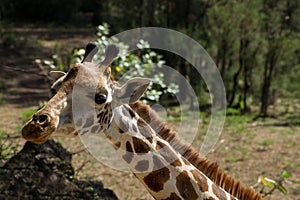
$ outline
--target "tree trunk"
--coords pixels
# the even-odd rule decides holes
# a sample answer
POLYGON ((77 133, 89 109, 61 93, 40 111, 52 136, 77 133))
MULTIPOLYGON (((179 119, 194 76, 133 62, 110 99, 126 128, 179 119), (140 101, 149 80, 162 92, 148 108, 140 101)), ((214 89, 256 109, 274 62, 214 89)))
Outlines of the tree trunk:
POLYGON ((240 40, 239 57, 239 68, 235 74, 234 74, 233 78, 233 82, 231 98, 230 98, 228 106, 231 107, 232 107, 234 102, 237 91, 238 86, 238 82, 239 76, 242 71, 245 67, 245 61, 246 51, 249 45, 250 41, 247 39, 245 39, 241 38, 240 40))
POLYGON ((248 111, 247 98, 248 92, 250 87, 251 73, 251 66, 250 68, 248 62, 246 65, 245 63, 244 70, 244 80, 243 97, 243 108, 242 108, 244 113, 248 111))
POLYGON ((191 4, 190 0, 187 0, 186 3, 185 14, 185 18, 184 23, 185 29, 188 29, 189 27, 189 20, 190 8, 190 4, 191 4))
MULTIPOLYGON (((278 55, 277 49, 278 45, 270 45, 269 50, 266 57, 264 68, 264 74, 262 87, 261 94, 261 99, 260 116, 262 117, 266 117, 268 114, 269 99, 270 95, 270 91, 273 73, 274 68, 277 61, 278 55)), ((272 42, 274 41, 269 41, 272 42)))
POLYGON ((239 67, 238 71, 234 74, 233 79, 233 85, 232 87, 231 96, 228 103, 228 107, 232 107, 235 99, 237 89, 238 83, 238 78, 242 70, 242 65, 239 65, 239 67))
MULTIPOLYGON (((247 57, 245 58, 244 73, 244 80, 243 97, 243 106, 244 104, 243 112, 248 112, 249 110, 248 104, 247 101, 249 91, 250 91, 252 79, 252 74, 253 68, 256 64, 256 60, 255 60, 257 53, 259 49, 259 44, 251 53, 247 53, 247 57)), ((250 44, 250 41, 249 42, 250 44)))

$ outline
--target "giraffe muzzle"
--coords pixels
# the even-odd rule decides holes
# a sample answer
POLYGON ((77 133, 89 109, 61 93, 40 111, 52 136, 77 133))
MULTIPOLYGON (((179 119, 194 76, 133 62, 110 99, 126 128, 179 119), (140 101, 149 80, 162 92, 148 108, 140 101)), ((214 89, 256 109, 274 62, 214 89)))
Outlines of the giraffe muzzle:
POLYGON ((55 129, 55 127, 49 122, 51 121, 49 116, 45 114, 36 114, 32 116, 32 117, 25 125, 22 130, 22 134, 23 138, 34 143, 40 144, 45 142, 55 129))

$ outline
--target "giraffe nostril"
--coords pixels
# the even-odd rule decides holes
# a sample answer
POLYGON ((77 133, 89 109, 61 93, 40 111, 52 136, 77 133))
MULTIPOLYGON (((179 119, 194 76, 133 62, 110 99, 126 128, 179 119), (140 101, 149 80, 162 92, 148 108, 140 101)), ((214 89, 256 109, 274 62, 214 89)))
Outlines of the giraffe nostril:
POLYGON ((41 123, 47 123, 48 121, 48 116, 46 115, 41 115, 38 117, 38 121, 41 123))
POLYGON ((32 116, 32 121, 35 122, 37 122, 38 121, 38 117, 35 115, 32 116))

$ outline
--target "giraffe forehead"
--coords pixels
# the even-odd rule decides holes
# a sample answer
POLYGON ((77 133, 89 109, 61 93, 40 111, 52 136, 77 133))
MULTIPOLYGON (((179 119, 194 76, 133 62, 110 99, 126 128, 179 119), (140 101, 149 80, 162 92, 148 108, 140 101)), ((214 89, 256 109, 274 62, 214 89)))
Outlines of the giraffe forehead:
POLYGON ((89 62, 85 62, 81 64, 75 64, 75 65, 69 72, 67 76, 72 76, 74 80, 76 77, 75 83, 79 84, 84 87, 94 87, 92 88, 99 87, 104 87, 106 88, 110 80, 110 77, 106 75, 106 70, 103 70, 102 66, 89 62), (76 70, 76 73, 72 72, 76 70))
POLYGON ((85 89, 86 89, 97 92, 98 91, 103 91, 108 90, 108 81, 103 77, 98 74, 91 75, 88 73, 82 72, 84 73, 79 73, 75 80, 74 84, 76 84, 85 89))
POLYGON ((105 78, 107 77, 99 76, 98 79, 97 89, 100 90, 107 90, 108 88, 109 83, 108 79, 105 78))

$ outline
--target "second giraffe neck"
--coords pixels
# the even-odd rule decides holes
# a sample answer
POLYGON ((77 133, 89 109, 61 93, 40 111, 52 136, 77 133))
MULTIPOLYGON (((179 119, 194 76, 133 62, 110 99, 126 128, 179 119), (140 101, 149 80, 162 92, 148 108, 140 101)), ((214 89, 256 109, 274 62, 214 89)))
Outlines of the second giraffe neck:
POLYGON ((111 141, 117 151, 121 154, 122 158, 128 165, 130 169, 143 184, 155 199, 218 199, 226 200, 235 198, 216 185, 201 172, 171 147, 171 145, 160 137, 155 134, 154 130, 127 105, 123 105, 113 109, 113 119, 111 124, 105 132, 106 137, 111 141))

